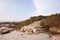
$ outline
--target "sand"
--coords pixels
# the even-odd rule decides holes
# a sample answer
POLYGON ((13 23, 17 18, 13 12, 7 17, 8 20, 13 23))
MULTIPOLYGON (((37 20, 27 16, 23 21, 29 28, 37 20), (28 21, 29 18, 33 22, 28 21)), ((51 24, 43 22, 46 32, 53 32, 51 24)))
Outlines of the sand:
MULTIPOLYGON (((48 34, 42 33, 36 35, 32 34, 33 35, 28 35, 24 33, 16 31, 12 31, 12 32, 7 34, 1 35, 0 36, 0 40, 52 40, 52 38, 50 38, 48 34)), ((60 40, 60 37, 53 36, 54 39, 55 37, 55 40, 60 40)))

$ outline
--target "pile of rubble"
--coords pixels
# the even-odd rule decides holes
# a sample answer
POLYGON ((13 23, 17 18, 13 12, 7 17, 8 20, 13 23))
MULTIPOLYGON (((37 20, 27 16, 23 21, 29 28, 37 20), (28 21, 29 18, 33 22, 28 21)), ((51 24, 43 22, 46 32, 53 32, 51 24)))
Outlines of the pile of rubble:
POLYGON ((20 31, 25 33, 28 34, 38 34, 42 32, 44 32, 44 27, 43 29, 41 25, 40 27, 40 21, 35 21, 37 22, 33 22, 33 23, 28 25, 21 28, 20 31))
POLYGON ((38 34, 44 31, 44 28, 39 27, 35 26, 37 27, 29 27, 25 26, 21 28, 20 31, 25 33, 28 34, 38 34))

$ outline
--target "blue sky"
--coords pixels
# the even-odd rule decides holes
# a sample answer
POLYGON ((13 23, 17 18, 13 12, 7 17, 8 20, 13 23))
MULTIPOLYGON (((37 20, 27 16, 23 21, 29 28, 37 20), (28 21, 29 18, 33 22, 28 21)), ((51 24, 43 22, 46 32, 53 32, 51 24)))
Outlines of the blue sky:
POLYGON ((60 0, 0 0, 0 22, 3 21, 21 21, 27 19, 32 16, 43 15, 48 15, 56 13, 59 13, 60 11, 60 0))

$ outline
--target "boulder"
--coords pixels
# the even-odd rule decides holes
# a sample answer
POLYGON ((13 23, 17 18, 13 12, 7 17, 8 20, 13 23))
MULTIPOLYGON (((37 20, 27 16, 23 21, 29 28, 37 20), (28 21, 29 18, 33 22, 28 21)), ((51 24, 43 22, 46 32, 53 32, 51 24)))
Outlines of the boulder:
POLYGON ((44 29, 40 27, 35 26, 37 27, 35 27, 25 26, 21 28, 20 31, 25 33, 28 34, 38 34, 42 32, 43 32, 44 29))

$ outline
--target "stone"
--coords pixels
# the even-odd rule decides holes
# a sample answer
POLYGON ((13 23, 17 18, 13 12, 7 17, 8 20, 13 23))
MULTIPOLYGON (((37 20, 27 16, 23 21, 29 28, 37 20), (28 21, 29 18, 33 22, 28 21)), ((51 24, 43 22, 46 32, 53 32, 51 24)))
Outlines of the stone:
POLYGON ((12 28, 2 27, 0 29, 0 34, 5 34, 9 33, 14 30, 16 29, 12 28))

